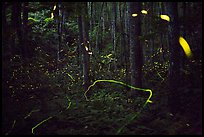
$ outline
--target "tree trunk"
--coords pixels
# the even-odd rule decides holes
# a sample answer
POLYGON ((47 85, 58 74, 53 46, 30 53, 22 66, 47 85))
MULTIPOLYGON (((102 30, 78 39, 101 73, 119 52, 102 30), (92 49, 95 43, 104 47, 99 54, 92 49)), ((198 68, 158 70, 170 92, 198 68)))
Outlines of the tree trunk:
POLYGON ((12 12, 12 35, 11 33, 12 40, 12 44, 15 51, 14 50, 14 54, 21 54, 21 52, 20 48, 23 48, 21 47, 22 41, 22 33, 21 28, 22 30, 21 26, 22 28, 21 21, 21 3, 19 2, 15 2, 13 3, 12 12), (18 39, 18 44, 16 43, 16 39, 18 39))
MULTIPOLYGON (((141 48, 139 37, 141 33, 141 22, 140 17, 141 19, 139 12, 140 14, 141 8, 141 3, 139 2, 131 2, 129 3, 129 7, 130 13, 129 11, 130 16, 128 17, 130 17, 129 22, 130 20, 130 62, 131 80, 131 85, 138 87, 142 87, 142 62, 143 58, 142 53, 142 46, 141 48), (132 15, 133 13, 137 13, 138 15, 137 17, 133 17, 132 15)), ((136 95, 135 90, 132 90, 132 95, 136 95)))
POLYGON ((102 20, 103 16, 102 18, 103 14, 104 2, 103 2, 101 6, 100 13, 97 15, 99 15, 98 20, 98 24, 96 38, 96 43, 97 51, 99 51, 99 54, 102 49, 102 36, 104 36, 100 33, 102 33, 102 29, 101 26, 103 25, 102 22, 103 24, 102 20))
POLYGON ((116 50, 116 23, 117 17, 116 6, 116 2, 113 2, 112 5, 113 5, 112 12, 112 35, 113 49, 114 53, 116 50))
POLYGON ((89 56, 88 52, 85 47, 89 47, 89 43, 88 40, 89 42, 88 27, 88 19, 87 21, 88 14, 87 7, 86 3, 82 3, 84 6, 82 10, 81 9, 81 14, 79 16, 78 23, 79 27, 80 39, 80 47, 82 54, 82 60, 83 76, 83 82, 84 90, 88 90, 87 89, 90 84, 89 71, 90 71, 89 56))
POLYGON ((28 2, 24 2, 23 9, 23 27, 22 31, 23 35, 23 49, 22 47, 24 57, 27 57, 25 58, 29 57, 32 52, 33 51, 29 51, 29 45, 27 44, 28 36, 27 38, 28 30, 28 8, 29 4, 28 6, 29 3, 28 2))
POLYGON ((9 41, 8 34, 8 30, 6 29, 7 27, 6 12, 7 6, 5 2, 3 2, 2 5, 2 48, 4 55, 8 53, 9 58, 11 54, 10 51, 11 51, 10 44, 8 44, 8 39, 9 41))
MULTIPOLYGON (((112 38, 113 50, 113 54, 115 57, 116 59, 116 40, 117 42, 116 37, 116 31, 117 17, 117 4, 118 3, 114 2, 112 4, 112 38)), ((116 64, 116 60, 113 61, 114 69, 115 71, 117 69, 116 64)))
POLYGON ((89 22, 90 28, 89 29, 91 33, 90 38, 89 36, 90 40, 90 45, 91 49, 90 49, 91 51, 94 45, 93 38, 93 33, 92 35, 93 31, 93 25, 94 27, 93 20, 93 2, 88 2, 89 6, 89 12, 90 24, 89 22))
POLYGON ((169 7, 168 11, 171 18, 170 24, 168 28, 169 30, 169 39, 172 41, 169 41, 170 60, 170 64, 169 79, 169 85, 170 93, 169 100, 170 110, 174 113, 175 113, 179 110, 181 105, 180 102, 180 96, 178 93, 178 88, 180 84, 180 75, 179 71, 180 67, 180 48, 178 40, 179 39, 179 35, 178 18, 177 3, 175 2, 171 3, 169 3, 168 7, 169 7))
MULTIPOLYGON (((61 6, 62 6, 60 2, 58 5, 58 17, 57 21, 58 27, 58 43, 57 56, 57 60, 58 64, 61 58, 60 57, 61 44, 62 38, 62 11, 61 6)), ((57 68, 59 67, 58 65, 57 68)))

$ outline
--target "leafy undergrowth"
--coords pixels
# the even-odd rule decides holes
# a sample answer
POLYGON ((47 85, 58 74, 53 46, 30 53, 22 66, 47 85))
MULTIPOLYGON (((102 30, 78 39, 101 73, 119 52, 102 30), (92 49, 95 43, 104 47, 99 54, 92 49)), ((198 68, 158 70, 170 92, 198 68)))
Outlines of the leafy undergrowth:
MULTIPOLYGON (((9 134, 32 134, 31 129, 41 122, 49 117, 53 117, 46 121, 34 129, 34 135, 73 135, 84 134, 88 135, 109 134, 113 135, 116 134, 130 134, 151 135, 166 134, 170 135, 177 134, 200 134, 201 129, 196 129, 192 127, 191 123, 183 116, 175 116, 167 112, 162 111, 154 104, 148 104, 146 108, 143 109, 142 106, 146 99, 141 97, 136 99, 128 100, 126 94, 116 91, 112 92, 106 89, 98 89, 89 97, 89 101, 86 101, 82 94, 78 94, 77 92, 58 95, 58 97, 52 97, 52 99, 47 99, 44 106, 37 103, 30 108, 34 113, 29 113, 22 109, 22 114, 16 117, 16 123, 11 133, 9 134), (133 119, 131 118, 136 117, 133 119)), ((27 101, 28 104, 31 105, 31 101, 27 101)), ((28 105, 24 104, 25 108, 28 105)))
MULTIPOLYGON (((36 60, 29 62, 20 62, 20 57, 17 56, 4 65, 4 72, 9 75, 4 76, 4 82, 3 89, 8 92, 3 92, 3 134, 20 135, 24 134, 27 135, 33 134, 38 135, 75 135, 79 134, 94 135, 103 134, 107 135, 124 134, 153 135, 163 134, 164 135, 187 134, 202 134, 202 125, 199 119, 192 119, 192 114, 188 116, 187 112, 191 112, 191 108, 188 106, 183 114, 171 114, 161 101, 167 91, 165 87, 166 81, 156 74, 153 79, 158 81, 155 81, 156 86, 152 87, 153 95, 151 99, 153 103, 149 103, 143 108, 144 103, 148 98, 148 94, 138 91, 140 94, 134 98, 128 98, 127 90, 124 86, 111 83, 97 83, 90 91, 88 97, 90 101, 86 101, 82 87, 82 80, 80 76, 80 68, 76 65, 72 64, 64 66, 58 70, 52 71, 50 67, 45 65, 46 59, 38 58, 36 60), (163 80, 159 82, 159 79, 163 80)), ((117 71, 111 72, 107 65, 103 68, 99 66, 98 72, 103 75, 94 76, 98 79, 109 79, 113 77, 117 80, 121 81, 125 81, 124 69, 118 69, 117 71)), ((180 89, 187 92, 185 94, 192 94, 200 92, 195 89, 188 91, 188 87, 180 89)), ((69 58, 70 62, 74 63, 74 59, 69 58)), ((146 78, 150 72, 145 71, 146 78)), ((196 108, 192 110, 197 113, 196 108)), ((190 102, 195 104, 192 99, 190 102)), ((164 76, 165 72, 160 75, 164 76)))

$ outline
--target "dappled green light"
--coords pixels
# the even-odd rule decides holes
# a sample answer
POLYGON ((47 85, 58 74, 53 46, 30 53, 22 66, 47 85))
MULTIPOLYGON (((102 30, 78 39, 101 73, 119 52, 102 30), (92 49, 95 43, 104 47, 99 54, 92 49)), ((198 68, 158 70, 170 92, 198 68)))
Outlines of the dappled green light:
POLYGON ((106 82, 120 84, 128 87, 133 89, 142 91, 147 92, 151 93, 150 94, 143 107, 144 107, 148 104, 146 103, 151 103, 153 102, 149 99, 152 97, 152 91, 149 89, 138 88, 127 84, 119 81, 113 80, 96 80, 93 84, 89 86, 87 90, 85 91, 84 95, 87 101, 89 101, 86 95, 87 93, 90 89, 92 87, 98 82, 106 82))
MULTIPOLYGON (((53 18, 51 17, 52 18, 47 18, 43 20, 48 23, 48 22, 53 21, 53 18)), ((39 51, 42 51, 38 48, 38 47, 34 49, 37 50, 39 49, 39 51)), ((50 15, 52 16, 52 14, 50 15)), ((53 17, 54 17, 54 16, 53 15, 53 17)))
POLYGON ((182 37, 179 37, 179 42, 181 46, 184 51, 184 52, 188 58, 191 58, 192 56, 192 52, 189 45, 186 40, 182 37))
POLYGON ((111 52, 110 54, 103 56, 100 57, 106 58, 110 58, 112 56, 111 52))
POLYGON ((110 58, 111 55, 112 57, 112 54, 109 54, 105 57, 110 58))
POLYGON ((160 15, 160 18, 169 22, 170 22, 170 17, 167 15, 160 15))

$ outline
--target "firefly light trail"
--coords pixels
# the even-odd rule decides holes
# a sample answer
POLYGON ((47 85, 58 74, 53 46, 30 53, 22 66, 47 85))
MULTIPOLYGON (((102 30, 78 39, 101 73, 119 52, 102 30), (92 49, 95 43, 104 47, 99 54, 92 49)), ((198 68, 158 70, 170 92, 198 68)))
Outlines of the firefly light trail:
POLYGON ((98 82, 106 82, 120 84, 124 86, 126 86, 133 89, 138 90, 145 92, 149 92, 150 94, 144 105, 145 107, 147 103, 152 103, 152 101, 150 99, 152 95, 152 91, 149 89, 138 88, 127 84, 119 81, 113 80, 96 80, 93 84, 89 86, 87 90, 85 91, 84 95, 87 101, 88 101, 88 99, 86 95, 87 93, 90 89, 92 87, 98 82))

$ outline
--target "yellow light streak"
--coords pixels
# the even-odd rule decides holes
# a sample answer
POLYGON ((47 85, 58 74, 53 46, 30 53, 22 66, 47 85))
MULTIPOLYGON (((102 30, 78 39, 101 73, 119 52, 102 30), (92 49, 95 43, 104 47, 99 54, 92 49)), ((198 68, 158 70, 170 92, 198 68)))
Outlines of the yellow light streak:
POLYGON ((88 88, 84 93, 84 95, 86 99, 86 101, 89 101, 86 95, 87 93, 90 89, 92 87, 97 83, 100 82, 105 82, 114 83, 129 87, 133 89, 145 92, 149 92, 149 94, 150 94, 143 107, 144 107, 148 104, 146 103, 151 103, 153 102, 149 99, 152 97, 152 91, 149 89, 138 88, 133 86, 119 81, 113 80, 96 80, 93 84, 88 87, 88 88))
POLYGON ((146 10, 142 10, 141 13, 143 14, 147 14, 147 11, 146 10))
POLYGON ((86 51, 88 51, 88 47, 86 45, 85 47, 86 51))
POLYGON ((135 13, 131 15, 133 16, 131 17, 135 17, 139 15, 135 13))
POLYGON ((186 40, 182 37, 179 37, 179 42, 184 51, 184 52, 188 58, 191 58, 192 56, 192 52, 189 45, 186 40))
POLYGON ((53 10, 55 10, 56 9, 56 5, 55 4, 53 10))
POLYGON ((160 15, 160 18, 169 22, 170 22, 170 17, 167 15, 160 15))
POLYGON ((55 18, 54 17, 53 11, 51 14, 51 19, 55 18))

